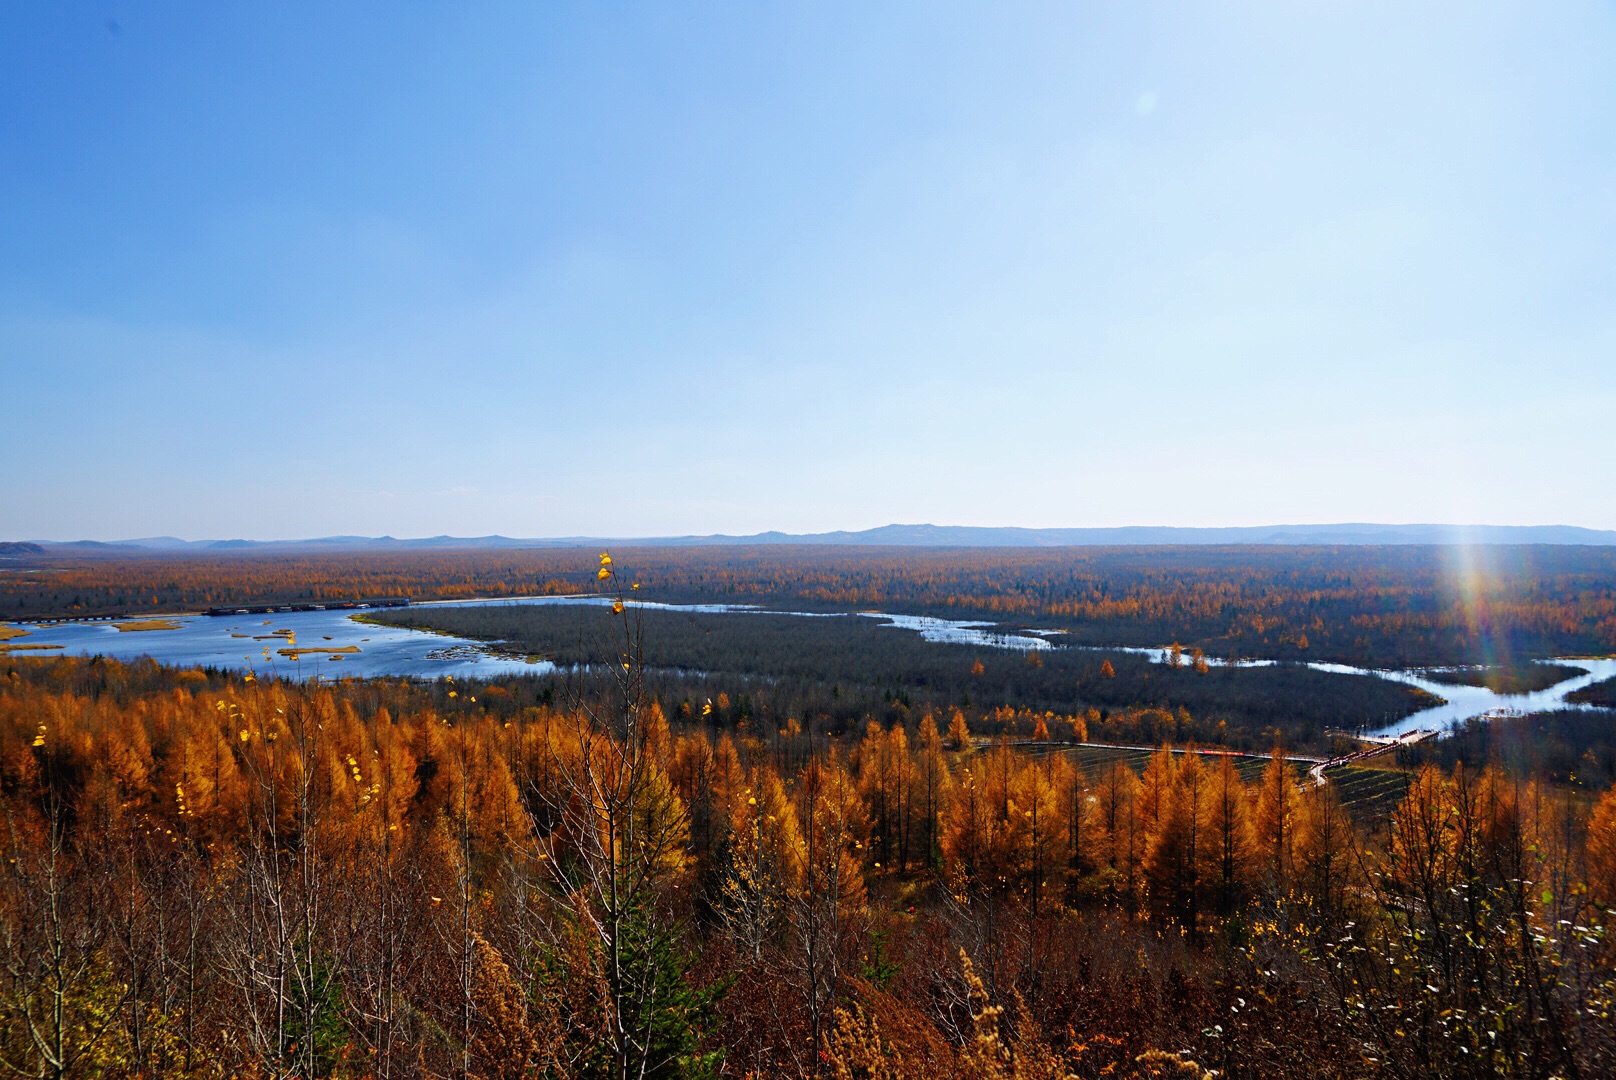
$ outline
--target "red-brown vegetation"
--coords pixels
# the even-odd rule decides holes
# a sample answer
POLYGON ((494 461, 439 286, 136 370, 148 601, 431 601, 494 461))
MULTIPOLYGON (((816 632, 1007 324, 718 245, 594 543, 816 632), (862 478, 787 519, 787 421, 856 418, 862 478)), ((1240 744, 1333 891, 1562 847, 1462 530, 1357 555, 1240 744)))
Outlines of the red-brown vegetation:
POLYGON ((497 687, 445 691, 398 682, 302 687, 99 661, 17 659, 0 679, 0 786, 7 847, 0 904, 4 949, 0 1057, 27 1075, 609 1076, 656 1056, 662 1076, 1147 1076, 1196 1065, 1234 1075, 1596 1075, 1612 1063, 1611 964, 1603 913, 1616 896, 1616 793, 1597 802, 1492 771, 1423 772, 1385 830, 1366 836, 1277 758, 1258 782, 1242 785, 1228 759, 1158 753, 1140 778, 1123 764, 1091 777, 1058 754, 1033 756, 1006 742, 975 751, 959 717, 951 743, 928 714, 911 728, 873 723, 854 741, 819 741, 801 728, 714 730, 701 717, 671 725, 652 704, 627 714, 604 699, 561 709, 521 705, 497 687))
MULTIPOLYGON (((1475 549, 1463 560, 1454 549, 1435 547, 954 549, 725 547, 637 549, 618 554, 635 576, 663 600, 721 600, 932 613, 1030 622, 1073 630, 1075 643, 1159 646, 1174 639, 1211 653, 1395 664, 1489 662, 1508 657, 1616 650, 1616 549, 1505 547, 1475 549)), ((354 600, 385 594, 440 599, 586 592, 599 585, 573 549, 164 556, 36 557, 36 572, 0 576, 0 618, 111 612, 172 611, 242 603, 354 600)))

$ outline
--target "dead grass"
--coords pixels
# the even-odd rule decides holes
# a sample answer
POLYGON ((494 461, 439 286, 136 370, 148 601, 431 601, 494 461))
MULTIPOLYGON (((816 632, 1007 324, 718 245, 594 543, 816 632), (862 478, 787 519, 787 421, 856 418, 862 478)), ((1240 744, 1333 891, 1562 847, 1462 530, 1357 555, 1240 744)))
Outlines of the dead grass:
POLYGON ((357 654, 361 650, 356 646, 347 646, 343 647, 306 647, 284 648, 277 650, 279 655, 296 660, 307 654, 357 654))
POLYGON ((182 629, 182 625, 171 620, 159 618, 155 619, 139 620, 113 623, 120 632, 138 632, 172 630, 182 629))
POLYGON ((18 627, 0 624, 0 641, 4 641, 20 637, 26 636, 31 632, 18 627))
POLYGON ((0 644, 0 655, 29 651, 39 651, 64 649, 65 645, 55 644, 24 644, 8 645, 0 644))

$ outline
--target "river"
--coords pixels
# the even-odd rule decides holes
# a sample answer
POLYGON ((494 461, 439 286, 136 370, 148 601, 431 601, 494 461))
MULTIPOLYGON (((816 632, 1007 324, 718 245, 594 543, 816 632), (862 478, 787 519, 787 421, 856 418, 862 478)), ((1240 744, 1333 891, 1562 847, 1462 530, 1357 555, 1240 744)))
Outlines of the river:
MULTIPOLYGON (((162 617, 175 624, 175 629, 123 630, 108 622, 39 624, 26 622, 13 624, 29 633, 5 644, 57 647, 20 651, 16 655, 105 655, 126 661, 145 656, 174 667, 211 666, 302 680, 346 677, 487 678, 517 674, 542 674, 555 670, 551 663, 500 654, 497 645, 422 631, 357 622, 351 609, 228 616, 181 615, 162 617), (286 657, 288 631, 304 656, 286 657), (306 652, 346 649, 350 652, 306 652)), ((1414 670, 1366 669, 1343 664, 1311 663, 1305 665, 1321 672, 1367 675, 1417 687, 1445 700, 1369 734, 1393 736, 1416 730, 1440 730, 1473 717, 1584 707, 1565 702, 1565 695, 1616 675, 1616 658, 1557 660, 1586 672, 1541 691, 1501 695, 1485 687, 1438 683, 1414 670)), ((885 625, 917 633, 927 641, 1026 651, 1057 648, 1058 631, 1008 631, 993 623, 866 611, 852 616, 882 619, 885 625)), ((845 614, 773 610, 749 605, 711 604, 682 605, 643 602, 647 608, 723 614, 765 613, 809 617, 849 617, 845 614)), ((604 597, 530 597, 492 600, 430 602, 416 607, 542 604, 610 604, 604 597)), ((1083 647, 1097 651, 1126 651, 1165 662, 1166 649, 1083 647)), ((1265 666, 1274 661, 1238 661, 1235 666, 1265 666)), ((1207 658, 1216 667, 1228 662, 1207 658)))

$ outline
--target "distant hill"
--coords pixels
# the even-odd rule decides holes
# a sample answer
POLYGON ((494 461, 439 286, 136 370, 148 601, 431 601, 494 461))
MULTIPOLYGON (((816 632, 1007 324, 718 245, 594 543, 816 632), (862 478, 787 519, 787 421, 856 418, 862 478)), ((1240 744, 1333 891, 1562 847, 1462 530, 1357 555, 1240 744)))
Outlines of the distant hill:
POLYGON ((309 551, 550 548, 615 544, 624 546, 856 545, 869 546, 990 548, 999 547, 1222 545, 1404 545, 1479 544, 1616 545, 1616 531, 1559 525, 1515 526, 1344 523, 1340 524, 1203 528, 1160 526, 1054 529, 894 524, 861 531, 792 534, 775 531, 746 535, 724 534, 635 538, 573 537, 521 539, 502 536, 410 538, 342 536, 280 541, 238 539, 187 541, 168 536, 114 542, 78 541, 66 543, 0 544, 0 555, 9 547, 22 549, 15 554, 74 553, 91 554, 309 551))
POLYGON ((698 536, 660 539, 659 544, 827 544, 943 547, 990 547, 1219 545, 1424 545, 1465 543, 1500 544, 1616 545, 1616 532, 1569 526, 1485 526, 1342 524, 1204 528, 1152 526, 1105 528, 1046 529, 895 524, 862 531, 794 535, 774 532, 743 536, 698 536))
POLYGON ((0 559, 12 559, 30 556, 36 556, 45 554, 45 549, 39 544, 28 542, 0 542, 0 559))

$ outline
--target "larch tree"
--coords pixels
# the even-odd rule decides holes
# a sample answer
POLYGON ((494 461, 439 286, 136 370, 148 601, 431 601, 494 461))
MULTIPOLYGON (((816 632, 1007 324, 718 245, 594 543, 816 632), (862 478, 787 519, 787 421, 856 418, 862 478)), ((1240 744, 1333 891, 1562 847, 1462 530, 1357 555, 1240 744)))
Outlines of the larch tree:
POLYGON ((1597 801, 1588 820, 1587 837, 1585 848, 1585 871, 1591 899, 1608 907, 1616 906, 1616 785, 1612 785, 1597 801))
MULTIPOLYGON (((682 801, 656 758, 648 730, 649 700, 644 687, 643 628, 626 611, 620 584, 612 610, 617 619, 619 662, 611 666, 613 693, 608 704, 600 707, 580 697, 573 702, 562 775, 559 828, 541 840, 541 853, 555 880, 557 896, 569 907, 572 918, 589 931, 600 956, 606 999, 601 1043, 613 1080, 631 1080, 662 1064, 655 1060, 668 1043, 659 1012, 665 1003, 658 996, 676 992, 653 968, 674 959, 670 952, 675 928, 658 908, 657 900, 667 880, 683 868, 689 823, 682 801)), ((619 582, 609 556, 602 554, 599 579, 619 582)))
POLYGON ((1013 860, 1021 875, 1033 918, 1038 917, 1046 903, 1047 883, 1061 871, 1068 840, 1060 787, 1050 760, 1055 755, 1045 755, 1043 760, 1029 760, 1018 770, 1012 783, 1011 804, 1022 819, 1019 831, 1020 851, 1013 860))
POLYGON ((796 814, 787 797, 782 781, 770 766, 754 769, 749 784, 741 793, 731 821, 729 859, 720 894, 721 912, 725 924, 743 954, 754 964, 762 963, 765 950, 774 945, 783 927, 788 899, 798 884, 802 871, 800 850, 802 841, 796 814))
POLYGON ((886 753, 891 765, 891 788, 889 794, 891 809, 890 837, 888 847, 896 871, 907 873, 913 856, 915 821, 917 812, 916 789, 917 771, 907 732, 902 724, 895 724, 886 734, 886 753))
POLYGON ((1140 777, 1141 785, 1138 798, 1140 824, 1147 837, 1147 848, 1152 845, 1168 810, 1175 782, 1178 765, 1177 757, 1169 747, 1164 745, 1152 754, 1140 777))
POLYGON ((705 731, 697 730, 684 733, 675 742, 669 765, 669 775, 687 808, 692 853, 703 871, 711 870, 720 840, 726 829, 720 824, 721 804, 718 796, 713 748, 705 731))
POLYGON ((942 823, 940 841, 946 869, 951 882, 969 890, 988 880, 990 869, 989 854, 992 812, 989 795, 975 768, 967 764, 955 775, 953 789, 942 823))
POLYGON ((1175 919, 1194 937, 1198 929, 1202 895, 1202 876, 1207 860, 1206 833, 1210 788, 1199 754, 1189 749, 1177 764, 1165 793, 1165 803, 1152 837, 1146 861, 1151 907, 1159 914, 1175 919))
POLYGON ((1302 892, 1324 925, 1333 929, 1349 918, 1355 895, 1361 892, 1363 859, 1357 832, 1340 803, 1334 785, 1327 783, 1309 789, 1303 796, 1302 828, 1295 848, 1296 872, 1302 892))
POLYGON ((1456 877, 1456 842, 1454 793, 1447 777, 1433 765, 1426 765, 1417 773, 1404 798, 1394 809, 1391 818, 1388 850, 1392 886, 1415 898, 1430 910, 1439 910, 1456 877))
POLYGON ((1067 755, 1047 755, 1043 763, 1049 784, 1056 793, 1066 833, 1063 846, 1065 876, 1068 886, 1075 884, 1083 875, 1093 869, 1095 860, 1093 819, 1094 813, 1094 800, 1090 794, 1085 773, 1073 763, 1067 755))
POLYGON ((1231 915, 1244 900, 1251 880, 1254 843, 1249 796, 1240 778, 1232 756, 1223 755, 1209 777, 1208 811, 1205 850, 1207 857, 1206 883, 1214 893, 1217 913, 1225 917, 1231 915))
POLYGON ((899 763, 885 729, 878 720, 870 720, 867 725, 865 735, 858 747, 856 757, 859 789, 863 797, 871 823, 874 858, 880 864, 889 864, 896 846, 897 820, 899 805, 899 763))
POLYGON ((916 810, 916 841, 920 863, 929 868, 935 869, 941 865, 942 853, 939 841, 939 827, 949 801, 952 779, 943 740, 938 731, 932 714, 928 712, 922 718, 919 731, 919 746, 915 761, 914 798, 916 810))
POLYGON ((1293 767, 1277 746, 1271 754, 1260 781, 1253 823, 1260 866, 1267 885, 1274 895, 1283 895, 1291 885, 1294 866, 1294 853, 1302 812, 1301 793, 1293 767))
POLYGON ((1106 769, 1095 789, 1094 817, 1095 849, 1102 853, 1111 889, 1124 904, 1132 905, 1137 898, 1141 865, 1145 846, 1139 811, 1139 797, 1142 785, 1138 775, 1124 762, 1116 761, 1106 769))
POLYGON ((796 852, 795 887, 786 910, 795 946, 786 953, 807 1008, 812 1048, 819 1048, 831 1018, 832 1003, 841 985, 844 958, 862 922, 866 897, 860 853, 867 828, 854 780, 834 754, 810 761, 799 779, 795 795, 801 827, 796 852))

